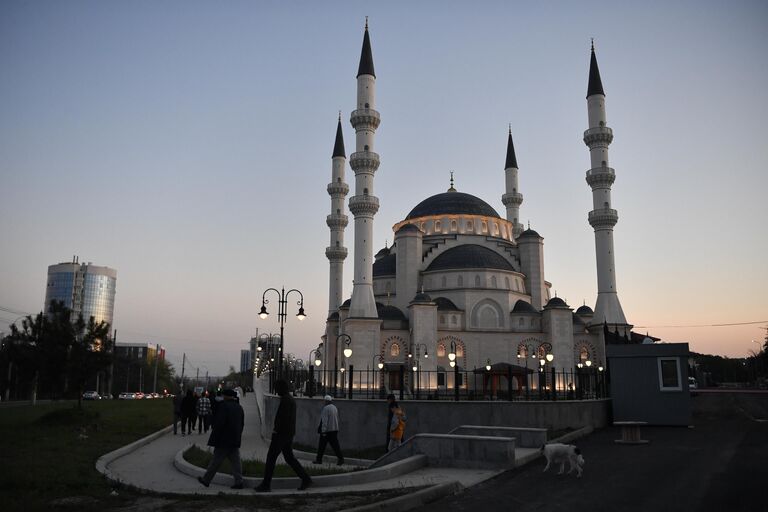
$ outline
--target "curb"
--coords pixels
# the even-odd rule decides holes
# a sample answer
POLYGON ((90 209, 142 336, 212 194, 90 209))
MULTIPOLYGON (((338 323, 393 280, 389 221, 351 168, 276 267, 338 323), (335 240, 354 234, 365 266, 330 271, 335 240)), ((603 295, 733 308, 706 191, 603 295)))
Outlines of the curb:
POLYGON ((461 492, 464 488, 458 481, 451 481, 439 484, 399 497, 381 501, 374 503, 344 510, 344 512, 382 512, 394 510, 401 512, 414 509, 421 506, 441 498, 461 492))
POLYGON ((103 455, 97 459, 95 466, 97 470, 110 480, 115 482, 124 483, 111 472, 107 466, 117 459, 130 453, 146 445, 164 435, 172 430, 173 426, 170 425, 162 429, 129 444, 103 455))
MULTIPOLYGON (((389 479, 407 474, 426 466, 426 457, 422 455, 416 455, 392 464, 387 467, 350 472, 331 475, 320 475, 312 477, 313 487, 324 488, 363 484, 389 479)), ((173 465, 180 472, 192 477, 202 476, 206 473, 204 469, 190 463, 184 459, 183 454, 189 448, 189 444, 177 452, 174 458, 173 465)), ((288 490, 294 490, 300 482, 299 477, 278 477, 272 479, 272 489, 281 491, 288 490)), ((233 477, 229 474, 217 472, 210 482, 222 485, 229 485, 233 477)), ((244 487, 252 487, 261 482, 262 477, 243 477, 244 487)))

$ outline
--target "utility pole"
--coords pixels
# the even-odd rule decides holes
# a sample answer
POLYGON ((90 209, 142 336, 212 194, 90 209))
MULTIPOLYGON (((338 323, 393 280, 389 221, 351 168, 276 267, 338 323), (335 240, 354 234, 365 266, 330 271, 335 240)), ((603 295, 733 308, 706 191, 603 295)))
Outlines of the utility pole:
POLYGON ((209 385, 209 381, 208 370, 206 370, 206 390, 207 390, 209 385))
POLYGON ((184 389, 184 382, 185 364, 186 356, 184 352, 183 354, 182 370, 181 377, 181 386, 182 392, 184 389))
POLYGON ((157 393, 157 377, 159 358, 159 351, 160 345, 156 343, 155 362, 154 372, 153 383, 153 393, 157 393))
POLYGON ((199 366, 196 370, 196 376, 195 383, 197 387, 199 384, 199 366))
POLYGON ((117 330, 115 329, 114 331, 111 350, 112 350, 112 355, 110 365, 108 383, 107 391, 110 397, 112 396, 113 379, 114 369, 114 361, 116 349, 117 330))
POLYGON ((143 392, 143 364, 140 364, 139 367, 139 392, 143 392))

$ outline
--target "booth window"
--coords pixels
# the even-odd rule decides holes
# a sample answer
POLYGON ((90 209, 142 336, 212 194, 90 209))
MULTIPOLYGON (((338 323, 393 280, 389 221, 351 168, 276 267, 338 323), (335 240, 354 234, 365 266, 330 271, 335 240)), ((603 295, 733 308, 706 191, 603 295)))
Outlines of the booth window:
POLYGON ((679 358, 671 357, 662 357, 657 359, 658 363, 660 391, 680 391, 682 390, 680 366, 679 358))

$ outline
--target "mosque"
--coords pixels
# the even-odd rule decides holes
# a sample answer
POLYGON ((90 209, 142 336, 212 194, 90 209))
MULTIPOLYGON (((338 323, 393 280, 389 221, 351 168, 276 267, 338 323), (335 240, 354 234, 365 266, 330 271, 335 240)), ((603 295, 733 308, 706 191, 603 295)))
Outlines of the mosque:
POLYGON ((432 389, 453 388, 453 366, 466 370, 488 366, 500 370, 498 387, 520 389, 523 368, 543 366, 571 370, 580 363, 605 364, 605 343, 636 342, 643 339, 632 332, 617 295, 613 232, 619 216, 611 201, 611 188, 616 174, 609 164, 608 149, 614 135, 606 123, 605 97, 593 45, 591 52, 587 98, 588 127, 583 136, 592 161, 585 179, 592 191, 593 209, 587 216, 595 237, 598 290, 594 310, 585 304, 574 311, 562 298, 551 296, 552 284, 544 278, 544 237, 519 222, 523 196, 518 185, 518 166, 510 127, 504 168, 505 188, 500 198, 506 209, 504 217, 482 199, 455 189, 452 176, 449 190, 424 199, 393 226, 394 243, 374 253, 373 224, 380 200, 375 196, 374 179, 380 160, 375 150, 375 134, 381 119, 375 103, 376 76, 367 21, 357 76, 357 104, 349 119, 355 131, 355 151, 349 155, 349 165, 355 176, 354 192, 347 203, 354 220, 354 270, 352 298, 343 300, 343 263, 347 255, 344 235, 348 221, 344 204, 349 188, 344 177, 347 162, 340 116, 332 156, 332 179, 326 188, 331 198, 331 211, 327 218, 331 241, 325 252, 330 264, 328 317, 320 355, 327 385, 331 376, 351 367, 357 370, 380 368, 372 385, 390 390, 413 389, 419 371, 431 376, 418 386, 432 389), (413 361, 418 361, 418 372, 411 371, 413 361), (350 357, 344 357, 344 348, 352 349, 350 357), (503 382, 511 374, 516 382, 503 382))

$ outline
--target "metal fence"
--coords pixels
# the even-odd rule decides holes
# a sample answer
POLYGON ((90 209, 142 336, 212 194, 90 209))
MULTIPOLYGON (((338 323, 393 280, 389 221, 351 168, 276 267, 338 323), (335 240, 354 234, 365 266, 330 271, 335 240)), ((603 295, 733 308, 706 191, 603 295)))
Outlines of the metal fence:
MULTIPOLYGON (((374 369, 356 370, 352 367, 343 371, 286 368, 281 376, 290 382, 296 394, 305 396, 330 395, 339 398, 379 399, 393 393, 399 400, 504 400, 508 401, 575 400, 604 398, 608 396, 608 372, 591 368, 560 370, 553 368, 520 371, 513 368, 489 371, 484 368, 469 370, 456 368, 444 371, 424 370, 413 371, 404 366, 380 370, 374 369)), ((270 375, 272 384, 278 375, 270 375)))

